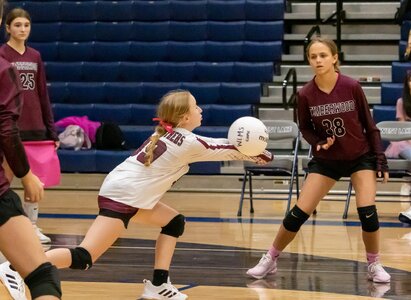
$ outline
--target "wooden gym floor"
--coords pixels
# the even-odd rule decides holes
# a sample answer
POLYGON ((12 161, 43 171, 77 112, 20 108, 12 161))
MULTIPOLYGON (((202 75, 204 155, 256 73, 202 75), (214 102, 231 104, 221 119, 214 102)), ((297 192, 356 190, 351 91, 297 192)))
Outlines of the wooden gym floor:
MULTIPOLYGON (((379 196, 378 206, 381 224, 381 259, 392 278, 391 284, 374 284, 366 280, 366 267, 364 249, 361 238, 361 232, 353 200, 347 221, 341 219, 344 203, 340 201, 324 201, 319 204, 317 216, 312 216, 302 228, 294 241, 286 248, 279 261, 277 274, 262 280, 254 280, 246 276, 245 271, 255 264, 270 245, 282 219, 285 209, 285 201, 256 200, 254 217, 248 213, 248 201, 244 201, 243 218, 236 217, 239 193, 213 193, 171 192, 166 195, 164 202, 174 207, 187 217, 186 231, 178 242, 171 270, 171 281, 192 299, 280 300, 311 299, 368 299, 381 297, 388 299, 411 299, 411 228, 400 223, 397 218, 399 212, 410 206, 409 197, 401 199, 397 196, 379 196), (404 200, 400 204, 390 200, 404 200)), ((130 223, 129 229, 89 271, 61 270, 64 299, 75 300, 92 300, 139 299, 143 288, 142 279, 151 279, 154 253, 154 242, 160 229, 130 223)), ((46 194, 46 199, 41 203, 39 225, 52 240, 51 247, 73 247, 81 241, 97 212, 97 190, 48 190, 46 194)), ((11 299, 4 287, 0 285, 0 299, 11 299)))

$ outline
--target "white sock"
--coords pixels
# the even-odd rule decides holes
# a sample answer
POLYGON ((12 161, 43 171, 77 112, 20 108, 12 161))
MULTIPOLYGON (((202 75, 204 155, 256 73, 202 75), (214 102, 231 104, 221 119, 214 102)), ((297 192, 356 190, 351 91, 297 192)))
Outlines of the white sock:
POLYGON ((38 203, 26 202, 24 202, 23 207, 25 212, 33 225, 36 225, 38 218, 38 210, 39 206, 38 203))

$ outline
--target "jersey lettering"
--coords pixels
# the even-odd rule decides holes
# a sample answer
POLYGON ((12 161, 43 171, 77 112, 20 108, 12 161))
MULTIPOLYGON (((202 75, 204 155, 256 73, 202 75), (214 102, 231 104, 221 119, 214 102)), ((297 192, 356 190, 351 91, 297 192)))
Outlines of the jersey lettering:
POLYGON ((185 136, 180 133, 175 131, 176 132, 166 134, 165 136, 168 140, 172 142, 178 146, 181 146, 185 138, 185 136))
POLYGON ((326 119, 322 120, 322 125, 327 128, 325 130, 328 136, 332 136, 341 137, 345 135, 346 131, 345 127, 344 126, 344 122, 342 118, 335 118, 331 120, 330 119, 326 119))

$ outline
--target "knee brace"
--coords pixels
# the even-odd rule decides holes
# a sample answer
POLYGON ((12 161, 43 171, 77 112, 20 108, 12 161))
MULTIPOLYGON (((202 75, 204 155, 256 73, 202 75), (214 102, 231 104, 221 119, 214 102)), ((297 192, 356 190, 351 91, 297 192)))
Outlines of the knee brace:
POLYGON ((185 225, 185 219, 184 215, 180 214, 179 214, 173 218, 166 226, 162 227, 161 233, 167 235, 172 236, 177 238, 183 234, 185 225))
POLYGON ((370 206, 362 207, 357 208, 358 214, 361 222, 362 228, 363 231, 368 232, 374 232, 378 230, 379 228, 379 223, 377 211, 375 204, 370 206))
POLYGON ((283 225, 286 230, 293 232, 298 232, 300 228, 305 222, 309 217, 310 216, 303 211, 299 208, 299 207, 295 205, 289 212, 286 216, 283 221, 283 225))
POLYGON ((42 264, 29 274, 24 280, 30 290, 32 300, 41 296, 54 296, 60 299, 62 295, 60 280, 57 268, 50 263, 48 262, 42 264))
POLYGON ((70 267, 72 269, 76 269, 87 270, 91 268, 93 264, 91 256, 89 252, 84 248, 80 247, 76 247, 76 248, 70 250, 72 258, 72 263, 70 267))

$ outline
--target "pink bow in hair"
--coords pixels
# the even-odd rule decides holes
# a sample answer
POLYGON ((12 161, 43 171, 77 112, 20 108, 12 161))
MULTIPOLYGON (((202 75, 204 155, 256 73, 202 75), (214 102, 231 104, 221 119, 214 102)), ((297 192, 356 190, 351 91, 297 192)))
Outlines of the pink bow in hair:
POLYGON ((161 127, 162 126, 168 133, 172 133, 174 132, 173 130, 173 126, 171 124, 164 121, 160 118, 154 118, 151 120, 156 121, 158 121, 161 127))

